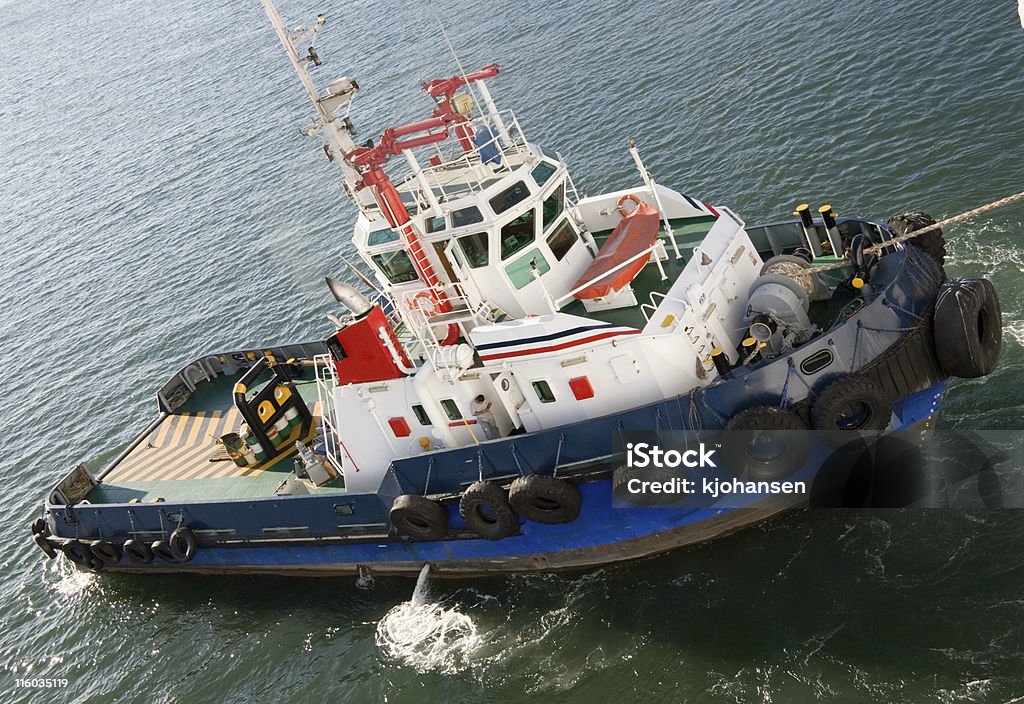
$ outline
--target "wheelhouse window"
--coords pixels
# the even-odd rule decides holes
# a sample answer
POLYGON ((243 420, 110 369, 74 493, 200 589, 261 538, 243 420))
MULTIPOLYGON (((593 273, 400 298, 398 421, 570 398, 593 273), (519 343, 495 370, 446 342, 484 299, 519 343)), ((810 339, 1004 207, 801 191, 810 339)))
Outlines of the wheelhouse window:
POLYGON ((563 219, 546 239, 547 243, 553 254, 558 261, 561 261, 578 240, 578 235, 568 222, 568 219, 563 219))
POLYGON ((535 238, 535 208, 527 211, 501 228, 501 258, 505 259, 531 244, 535 238))
POLYGON ((520 181, 501 192, 489 200, 491 207, 496 214, 501 214, 524 200, 529 196, 529 190, 525 183, 520 181))
POLYGON ((545 231, 553 224, 564 209, 565 193, 565 185, 563 182, 559 187, 555 189, 547 199, 543 202, 543 227, 545 231))
POLYGON ((473 268, 478 268, 487 266, 489 260, 488 253, 488 234, 484 232, 458 238, 457 242, 469 266, 473 268))
POLYGON ((438 217, 430 217, 425 220, 425 230, 427 234, 441 231, 446 229, 446 222, 444 216, 438 217))
POLYGON ((457 228, 474 224, 479 223, 483 221, 483 217, 479 209, 475 206, 468 207, 452 211, 451 216, 452 228, 457 228))
POLYGON ((541 403, 550 403, 556 400, 553 392, 548 382, 544 380, 532 381, 532 386, 538 398, 541 403))
POLYGON ((557 166, 545 161, 543 161, 532 170, 531 174, 538 186, 543 186, 557 170, 557 166))
POLYGON ((458 421, 463 419, 462 413, 453 399, 442 399, 440 402, 443 410, 450 421, 458 421))
POLYGON ((399 240, 399 234, 395 231, 391 229, 381 229, 370 232, 368 236, 368 244, 371 246, 376 246, 394 242, 399 240))
POLYGON ((396 250, 391 252, 373 255, 371 258, 375 265, 381 270, 391 283, 398 284, 417 280, 418 276, 410 259, 404 250, 396 250))

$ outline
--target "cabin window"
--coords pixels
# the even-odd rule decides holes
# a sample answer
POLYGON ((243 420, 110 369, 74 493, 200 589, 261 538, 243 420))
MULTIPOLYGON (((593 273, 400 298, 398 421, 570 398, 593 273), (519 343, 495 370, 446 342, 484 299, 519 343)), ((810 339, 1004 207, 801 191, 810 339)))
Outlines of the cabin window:
POLYGON ((449 420, 454 421, 458 421, 464 419, 457 405, 453 399, 442 399, 440 402, 445 413, 449 420))
POLYGON ((531 173, 538 186, 543 186, 557 170, 557 166, 545 161, 543 161, 533 169, 531 173))
POLYGON ((370 232, 368 236, 368 243, 370 246, 374 246, 386 244, 400 240, 399 239, 399 233, 391 229, 381 229, 370 232))
POLYGON ((506 189, 494 197, 490 199, 489 203, 496 214, 501 214, 524 200, 529 196, 529 190, 525 183, 521 181, 506 189))
POLYGON ((545 231, 553 224, 564 209, 565 191, 565 184, 563 183, 543 202, 543 227, 545 231))
POLYGON ((469 266, 473 268, 478 268, 487 266, 489 260, 488 253, 488 234, 485 232, 458 238, 457 242, 469 266))
POLYGON ((556 400, 553 392, 548 382, 544 380, 532 381, 532 386, 537 396, 541 403, 550 403, 556 400))
POLYGON ((535 208, 527 211, 501 228, 501 258, 505 259, 531 244, 535 238, 535 208))
POLYGON ((538 275, 542 276, 550 270, 550 265, 537 247, 528 251, 523 255, 505 267, 505 272, 516 289, 521 289, 536 280, 533 272, 535 268, 538 275))
POLYGON ((483 217, 479 209, 475 206, 470 206, 462 209, 451 211, 451 217, 452 227, 457 228, 474 224, 479 223, 483 221, 483 217))
POLYGON ((394 251, 375 255, 371 257, 376 266, 381 270, 391 283, 398 284, 417 280, 418 276, 412 262, 404 250, 396 250, 394 251))
POLYGON ((434 217, 426 218, 425 223, 425 230, 426 234, 442 231, 446 228, 446 222, 444 216, 434 217))
POLYGON ((418 422, 423 426, 429 426, 432 424, 423 406, 415 403, 411 408, 418 422))
POLYGON ((560 262, 578 240, 578 235, 569 223, 567 219, 563 219, 562 221, 547 238, 547 243, 553 254, 558 261, 560 262))

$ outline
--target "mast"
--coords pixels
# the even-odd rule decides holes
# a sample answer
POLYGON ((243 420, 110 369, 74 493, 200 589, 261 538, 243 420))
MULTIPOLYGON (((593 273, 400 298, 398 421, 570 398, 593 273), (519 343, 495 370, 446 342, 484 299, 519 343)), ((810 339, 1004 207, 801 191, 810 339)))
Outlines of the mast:
POLYGON ((311 137, 319 132, 326 142, 324 148, 329 160, 338 164, 343 172, 345 190, 365 215, 366 207, 374 202, 372 194, 358 191, 356 186, 362 176, 344 157, 357 147, 351 136, 355 129, 347 116, 340 118, 336 115, 341 108, 349 106, 359 89, 357 81, 345 77, 339 78, 329 84, 325 93, 321 94, 308 71, 308 64, 320 65, 321 61, 315 47, 316 35, 326 22, 325 14, 318 15, 315 23, 308 29, 301 25, 293 29, 288 28, 271 0, 260 0, 262 5, 318 115, 317 119, 304 133, 311 137))

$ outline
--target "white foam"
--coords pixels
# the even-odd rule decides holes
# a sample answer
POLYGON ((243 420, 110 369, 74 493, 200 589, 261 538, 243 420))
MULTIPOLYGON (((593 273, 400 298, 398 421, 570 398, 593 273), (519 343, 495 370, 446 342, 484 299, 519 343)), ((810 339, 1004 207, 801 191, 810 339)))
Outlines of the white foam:
POLYGON ((376 643, 385 655, 421 672, 433 671, 447 673, 463 670, 470 665, 470 657, 482 643, 474 622, 469 616, 454 609, 446 608, 440 603, 431 601, 428 590, 429 565, 425 565, 420 574, 411 599, 395 606, 379 621, 376 633, 376 643))

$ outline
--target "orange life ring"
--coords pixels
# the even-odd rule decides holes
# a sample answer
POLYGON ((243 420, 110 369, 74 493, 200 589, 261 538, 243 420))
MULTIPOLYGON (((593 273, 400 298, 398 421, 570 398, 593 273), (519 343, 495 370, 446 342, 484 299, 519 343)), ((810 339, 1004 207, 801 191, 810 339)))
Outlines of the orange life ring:
POLYGON ((436 298, 432 291, 428 290, 421 290, 414 295, 411 301, 413 307, 421 312, 425 317, 429 318, 439 314, 441 311, 436 298))
POLYGON ((621 216, 624 218, 637 211, 643 203, 640 198, 633 194, 626 194, 618 199, 617 205, 617 209, 621 216), (632 201, 635 205, 635 209, 628 211, 626 211, 623 206, 628 201, 632 201))

